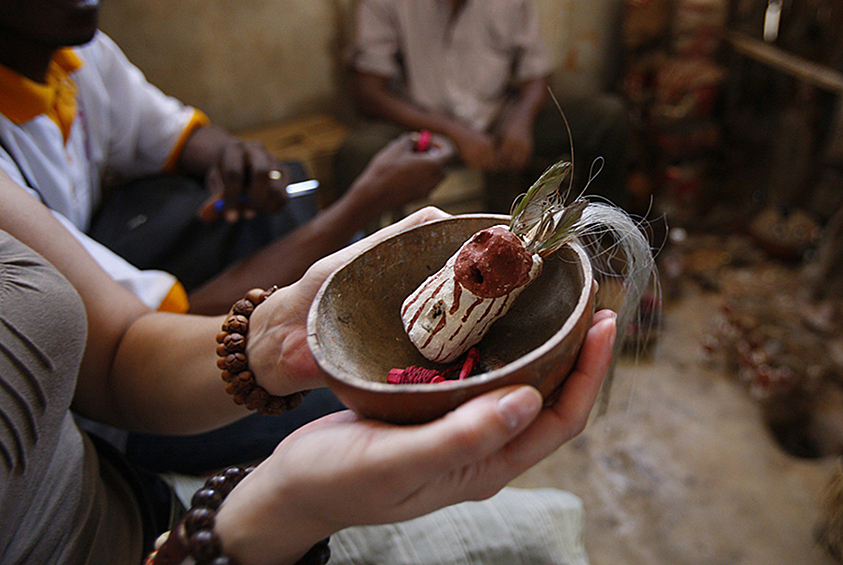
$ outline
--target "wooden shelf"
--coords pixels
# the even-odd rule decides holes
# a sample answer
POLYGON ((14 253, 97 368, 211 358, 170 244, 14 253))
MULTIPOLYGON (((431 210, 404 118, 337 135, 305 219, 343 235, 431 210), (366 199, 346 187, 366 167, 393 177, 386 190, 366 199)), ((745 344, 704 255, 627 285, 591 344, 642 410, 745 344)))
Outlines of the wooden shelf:
POLYGON ((727 41, 737 53, 769 66, 811 85, 839 94, 843 94, 843 74, 822 65, 810 61, 740 32, 731 31, 727 36, 727 41))

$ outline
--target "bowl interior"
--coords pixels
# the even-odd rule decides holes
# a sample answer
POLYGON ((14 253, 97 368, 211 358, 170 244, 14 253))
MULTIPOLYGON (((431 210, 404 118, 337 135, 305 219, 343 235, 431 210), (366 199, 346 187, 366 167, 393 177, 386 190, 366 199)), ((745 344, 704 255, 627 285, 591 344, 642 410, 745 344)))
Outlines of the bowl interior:
MULTIPOLYGON (((465 390, 479 388, 474 394, 508 383, 489 383, 526 368, 551 352, 557 352, 561 343, 584 316, 593 312, 590 266, 580 246, 566 246, 545 261, 542 273, 517 299, 509 312, 495 323, 479 345, 481 364, 487 371, 465 380, 429 385, 393 385, 385 383, 389 370, 413 365, 439 369, 443 367, 424 358, 405 335, 400 316, 401 304, 427 277, 436 272, 469 237, 481 229, 506 222, 509 217, 490 215, 465 215, 427 223, 395 235, 357 256, 330 276, 317 294, 308 319, 309 344, 317 362, 329 377, 329 385, 346 405, 366 415, 391 420, 417 421, 411 401, 406 401, 399 416, 389 416, 393 395, 422 395, 418 403, 437 402, 432 396, 447 396, 444 408, 427 408, 431 414, 452 408, 472 395, 465 390)), ((574 335, 571 339, 579 339, 575 353, 583 337, 574 335)))

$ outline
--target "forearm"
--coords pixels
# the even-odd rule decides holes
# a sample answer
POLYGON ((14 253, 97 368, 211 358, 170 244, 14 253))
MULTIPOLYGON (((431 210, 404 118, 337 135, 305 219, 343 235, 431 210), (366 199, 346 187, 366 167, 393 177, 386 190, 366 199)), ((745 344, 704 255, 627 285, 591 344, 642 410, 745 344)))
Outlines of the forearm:
POLYGON ((204 126, 196 127, 187 139, 176 162, 176 172, 199 178, 203 178, 207 171, 217 161, 226 142, 233 137, 229 132, 218 126, 211 124, 204 126))
POLYGON ((358 73, 356 83, 356 94, 361 111, 368 116, 383 119, 397 124, 409 130, 420 130, 424 129, 453 138, 457 135, 456 131, 466 127, 457 121, 442 114, 428 111, 395 94, 388 89, 386 79, 358 73))
MULTIPOLYGON (((228 423, 247 415, 246 409, 235 404, 226 392, 217 363, 215 336, 222 326, 223 317, 201 317, 177 314, 152 313, 140 318, 131 325, 121 340, 107 380, 102 383, 102 389, 93 392, 98 408, 95 418, 113 426, 138 432, 186 434, 206 431, 228 423)), ((84 413, 84 406, 74 406, 84 413)))
POLYGON ((343 247, 365 226, 380 215, 380 210, 365 206, 352 196, 352 191, 320 213, 311 221, 232 266, 190 294, 191 313, 218 314, 225 312, 252 287, 268 288, 274 285, 285 286, 299 279, 315 261, 343 247))
POLYGON ((548 82, 546 78, 539 78, 522 83, 519 87, 517 96, 509 111, 507 120, 514 120, 531 127, 536 117, 547 101, 547 90, 548 82))

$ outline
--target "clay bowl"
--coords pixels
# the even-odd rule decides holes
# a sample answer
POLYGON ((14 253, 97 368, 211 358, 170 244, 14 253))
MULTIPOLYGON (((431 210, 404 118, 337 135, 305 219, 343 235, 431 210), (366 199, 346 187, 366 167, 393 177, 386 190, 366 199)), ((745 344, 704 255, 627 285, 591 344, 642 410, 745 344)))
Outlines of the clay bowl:
POLYGON ((395 423, 419 423, 435 419, 475 396, 499 387, 514 384, 531 384, 549 399, 572 369, 593 314, 592 268, 580 244, 571 243, 546 260, 542 274, 519 296, 511 310, 496 322, 479 345, 480 361, 489 370, 466 379, 433 384, 389 384, 385 381, 391 368, 404 368, 413 365, 439 369, 443 367, 424 358, 406 336, 399 313, 403 300, 442 265, 474 232, 507 221, 508 217, 491 215, 465 215, 429 222, 392 236, 350 260, 326 280, 315 299, 308 316, 308 344, 318 364, 327 377, 328 386, 346 406, 363 416, 395 423))

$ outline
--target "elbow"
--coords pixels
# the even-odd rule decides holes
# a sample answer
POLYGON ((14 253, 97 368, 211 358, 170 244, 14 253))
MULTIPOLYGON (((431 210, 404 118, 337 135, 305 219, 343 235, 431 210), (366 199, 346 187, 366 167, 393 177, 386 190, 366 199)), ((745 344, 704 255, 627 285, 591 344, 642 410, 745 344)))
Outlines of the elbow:
POLYGON ((384 97, 388 96, 386 89, 386 85, 373 77, 357 73, 354 78, 351 91, 353 102, 357 110, 364 116, 370 119, 383 118, 385 115, 383 110, 384 106, 384 97))
POLYGON ((364 89, 357 87, 352 90, 352 97, 353 103, 358 112, 367 118, 372 119, 381 117, 379 106, 373 98, 372 94, 364 89))
POLYGON ((369 119, 377 119, 385 117, 378 104, 370 98, 363 96, 358 96, 355 100, 355 104, 359 112, 365 117, 369 119))

